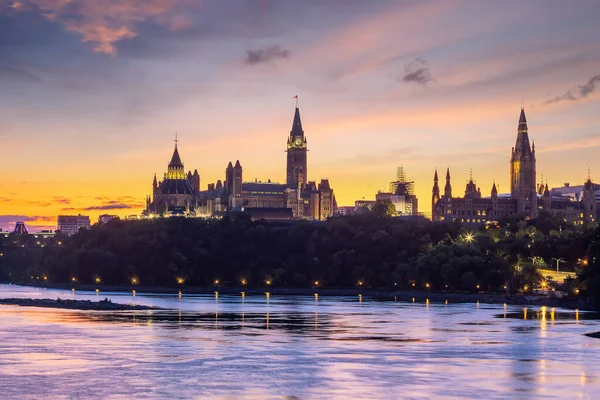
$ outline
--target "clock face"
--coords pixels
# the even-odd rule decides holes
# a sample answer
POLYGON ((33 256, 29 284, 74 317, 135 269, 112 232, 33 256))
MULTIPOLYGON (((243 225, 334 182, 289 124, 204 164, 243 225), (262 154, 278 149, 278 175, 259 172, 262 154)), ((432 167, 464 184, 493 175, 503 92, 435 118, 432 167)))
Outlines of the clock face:
POLYGON ((299 138, 298 137, 295 141, 295 145, 298 146, 300 146, 302 144, 302 140, 299 138))

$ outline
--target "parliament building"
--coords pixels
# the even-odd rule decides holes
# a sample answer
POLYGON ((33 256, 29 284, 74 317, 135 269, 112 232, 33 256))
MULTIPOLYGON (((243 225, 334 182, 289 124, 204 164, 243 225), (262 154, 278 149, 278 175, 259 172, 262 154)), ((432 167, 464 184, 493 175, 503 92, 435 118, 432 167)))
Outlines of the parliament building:
POLYGON ((152 185, 152 195, 147 196, 144 214, 148 216, 161 215, 216 216, 231 212, 247 212, 254 218, 260 218, 277 220, 294 219, 324 220, 332 216, 337 206, 334 193, 327 178, 321 179, 319 183, 308 179, 307 140, 301 122, 299 107, 296 106, 292 127, 286 143, 287 161, 285 183, 265 182, 244 182, 242 165, 239 160, 234 164, 230 161, 226 168, 224 180, 209 184, 201 191, 200 176, 197 170, 185 172, 176 143, 167 171, 160 182, 155 175, 152 185))
POLYGON ((528 127, 524 109, 522 107, 518 125, 516 143, 511 152, 510 165, 510 195, 499 195, 494 182, 489 197, 482 197, 480 188, 475 185, 472 175, 465 187, 464 197, 453 197, 449 167, 446 172, 444 191, 441 195, 437 169, 434 175, 434 184, 432 192, 432 220, 439 220, 456 221, 468 224, 484 224, 514 214, 522 215, 526 218, 536 218, 541 210, 575 224, 583 224, 597 221, 597 203, 596 192, 599 188, 589 177, 582 187, 581 195, 574 198, 562 195, 559 189, 549 191, 548 184, 536 184, 536 163, 535 144, 529 141, 528 127))

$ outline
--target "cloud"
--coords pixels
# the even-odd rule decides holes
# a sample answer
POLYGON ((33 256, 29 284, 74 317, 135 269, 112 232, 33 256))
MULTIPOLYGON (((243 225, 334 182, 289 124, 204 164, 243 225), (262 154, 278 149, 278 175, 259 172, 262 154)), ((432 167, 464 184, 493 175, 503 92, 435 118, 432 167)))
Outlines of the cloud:
POLYGON ((265 49, 249 50, 247 52, 247 56, 244 62, 249 65, 253 65, 265 63, 269 63, 277 59, 285 59, 289 58, 291 54, 289 50, 285 49, 278 45, 264 48, 265 49))
POLYGON ((56 217, 42 216, 38 216, 16 215, 0 215, 0 225, 14 224, 17 222, 43 222, 54 221, 56 217))
POLYGON ((130 209, 139 208, 143 206, 140 204, 128 204, 112 202, 109 204, 96 206, 92 206, 83 208, 83 210, 87 211, 98 210, 104 210, 125 209, 130 209))
POLYGON ((416 58, 415 61, 410 63, 405 66, 405 72, 403 76, 397 78, 406 83, 416 83, 422 85, 424 85, 431 81, 435 81, 429 69, 428 62, 421 58, 416 58))
POLYGON ((111 55, 117 55, 117 43, 124 40, 135 38, 138 34, 137 25, 143 22, 150 21, 172 31, 188 28, 191 24, 182 6, 191 5, 195 3, 179 0, 49 0, 21 0, 15 11, 21 12, 36 11, 51 21, 57 22, 63 25, 67 31, 79 34, 82 42, 91 43, 95 52, 111 55))
POLYGON ((0 79, 5 78, 12 80, 16 80, 24 82, 41 82, 42 80, 40 77, 28 71, 23 69, 6 66, 0 66, 0 79))
POLYGON ((565 93, 564 95, 555 97, 555 98, 545 101, 544 104, 550 104, 566 100, 572 101, 576 101, 580 99, 588 97, 589 94, 595 92, 597 82, 600 82, 600 75, 595 75, 588 80, 588 82, 583 85, 578 85, 577 89, 572 89, 565 93))
POLYGON ((71 204, 71 200, 68 198, 59 196, 55 196, 54 195, 53 200, 55 203, 64 204, 71 204))

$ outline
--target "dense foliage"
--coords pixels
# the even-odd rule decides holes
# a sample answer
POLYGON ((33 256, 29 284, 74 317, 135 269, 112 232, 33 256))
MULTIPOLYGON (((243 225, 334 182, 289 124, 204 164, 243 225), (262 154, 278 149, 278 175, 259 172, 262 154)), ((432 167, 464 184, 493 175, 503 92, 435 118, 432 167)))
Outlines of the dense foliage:
POLYGON ((44 280, 57 283, 77 282, 92 284, 189 285, 194 286, 221 285, 258 287, 267 285, 304 288, 313 286, 332 287, 412 288, 432 290, 487 291, 497 292, 530 290, 540 286, 544 279, 537 269, 553 268, 557 259, 561 269, 581 269, 582 273, 571 285, 583 294, 600 293, 600 231, 592 227, 571 227, 547 215, 528 221, 516 217, 473 231, 454 223, 387 217, 383 205, 381 210, 314 223, 306 221, 280 222, 253 221, 244 215, 216 220, 173 218, 133 221, 112 221, 106 225, 93 227, 69 238, 59 236, 45 240, 44 246, 27 236, 4 238, 3 255, 0 259, 0 280, 44 280))

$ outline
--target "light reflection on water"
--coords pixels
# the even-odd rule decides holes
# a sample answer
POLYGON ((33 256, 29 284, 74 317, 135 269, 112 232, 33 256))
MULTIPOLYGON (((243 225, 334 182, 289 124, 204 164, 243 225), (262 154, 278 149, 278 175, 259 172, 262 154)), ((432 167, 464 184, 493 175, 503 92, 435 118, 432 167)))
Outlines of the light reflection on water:
POLYGON ((274 295, 167 295, 66 291, 0 285, 0 297, 69 298, 97 300, 109 297, 115 302, 153 305, 170 310, 100 312, 0 306, 0 397, 25 399, 50 398, 131 398, 240 397, 279 398, 287 396, 306 398, 468 398, 478 396, 489 398, 594 398, 600 390, 600 340, 587 337, 582 334, 600 330, 600 324, 595 314, 542 307, 518 307, 493 305, 381 302, 365 297, 286 297, 274 295))

